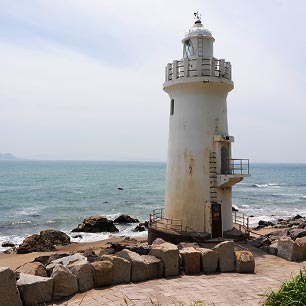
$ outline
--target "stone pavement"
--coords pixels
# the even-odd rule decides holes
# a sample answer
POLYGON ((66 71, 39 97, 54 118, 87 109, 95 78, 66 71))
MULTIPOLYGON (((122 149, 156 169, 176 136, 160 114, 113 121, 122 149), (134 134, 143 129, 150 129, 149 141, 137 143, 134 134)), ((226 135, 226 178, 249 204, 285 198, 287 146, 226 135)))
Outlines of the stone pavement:
POLYGON ((256 274, 250 274, 226 273, 209 275, 181 276, 172 278, 153 280, 141 283, 133 283, 120 285, 98 289, 94 289, 87 292, 78 294, 67 300, 57 302, 52 305, 66 305, 72 306, 81 305, 85 306, 96 305, 184 305, 189 306, 198 301, 197 306, 204 305, 236 305, 261 305, 264 300, 264 294, 270 288, 277 289, 283 281, 292 275, 296 275, 300 269, 306 265, 306 261, 299 263, 290 262, 278 257, 266 254, 259 250, 252 249, 255 256, 256 266, 256 274))

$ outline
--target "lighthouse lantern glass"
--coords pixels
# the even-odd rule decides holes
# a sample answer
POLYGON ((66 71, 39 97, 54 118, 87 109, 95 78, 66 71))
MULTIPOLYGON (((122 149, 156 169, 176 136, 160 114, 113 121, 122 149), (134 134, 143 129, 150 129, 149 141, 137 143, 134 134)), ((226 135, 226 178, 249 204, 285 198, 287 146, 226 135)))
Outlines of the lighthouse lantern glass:
POLYGON ((192 43, 190 39, 189 39, 185 41, 184 46, 184 55, 185 59, 187 56, 187 58, 193 55, 194 55, 194 49, 192 43))

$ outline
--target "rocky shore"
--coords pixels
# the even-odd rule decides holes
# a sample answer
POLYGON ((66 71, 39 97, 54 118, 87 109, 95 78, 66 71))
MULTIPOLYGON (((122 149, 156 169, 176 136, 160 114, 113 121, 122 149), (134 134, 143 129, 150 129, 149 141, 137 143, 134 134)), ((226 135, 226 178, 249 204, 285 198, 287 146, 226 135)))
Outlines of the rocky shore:
POLYGON ((287 219, 279 219, 275 222, 269 221, 259 221, 254 233, 256 234, 256 230, 270 229, 268 233, 259 235, 259 237, 254 238, 251 242, 252 245, 263 250, 269 254, 275 255, 291 261, 301 261, 306 259, 306 218, 300 215, 296 215, 287 219))

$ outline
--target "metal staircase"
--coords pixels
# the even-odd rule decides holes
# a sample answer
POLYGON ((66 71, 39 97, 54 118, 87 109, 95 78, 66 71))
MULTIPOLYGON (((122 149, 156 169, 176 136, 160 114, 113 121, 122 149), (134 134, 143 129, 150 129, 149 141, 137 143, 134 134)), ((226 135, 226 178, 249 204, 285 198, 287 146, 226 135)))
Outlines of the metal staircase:
POLYGON ((211 150, 210 155, 209 165, 210 169, 210 202, 213 203, 217 203, 218 201, 218 196, 217 177, 217 169, 216 152, 211 150))

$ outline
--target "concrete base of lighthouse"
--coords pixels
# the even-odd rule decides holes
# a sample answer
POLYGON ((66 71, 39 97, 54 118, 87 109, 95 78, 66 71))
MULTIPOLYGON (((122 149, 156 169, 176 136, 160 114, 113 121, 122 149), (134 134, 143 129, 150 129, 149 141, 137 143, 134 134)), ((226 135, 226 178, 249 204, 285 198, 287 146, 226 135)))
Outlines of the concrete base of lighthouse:
POLYGON ((181 242, 194 242, 199 243, 210 242, 215 242, 216 240, 220 241, 229 239, 234 240, 246 240, 246 235, 238 229, 234 228, 231 230, 223 232, 223 237, 215 239, 211 239, 211 234, 206 232, 178 232, 160 227, 160 221, 154 221, 149 223, 148 230, 148 244, 152 244, 155 239, 160 238, 168 242, 172 243, 177 244, 181 242))

